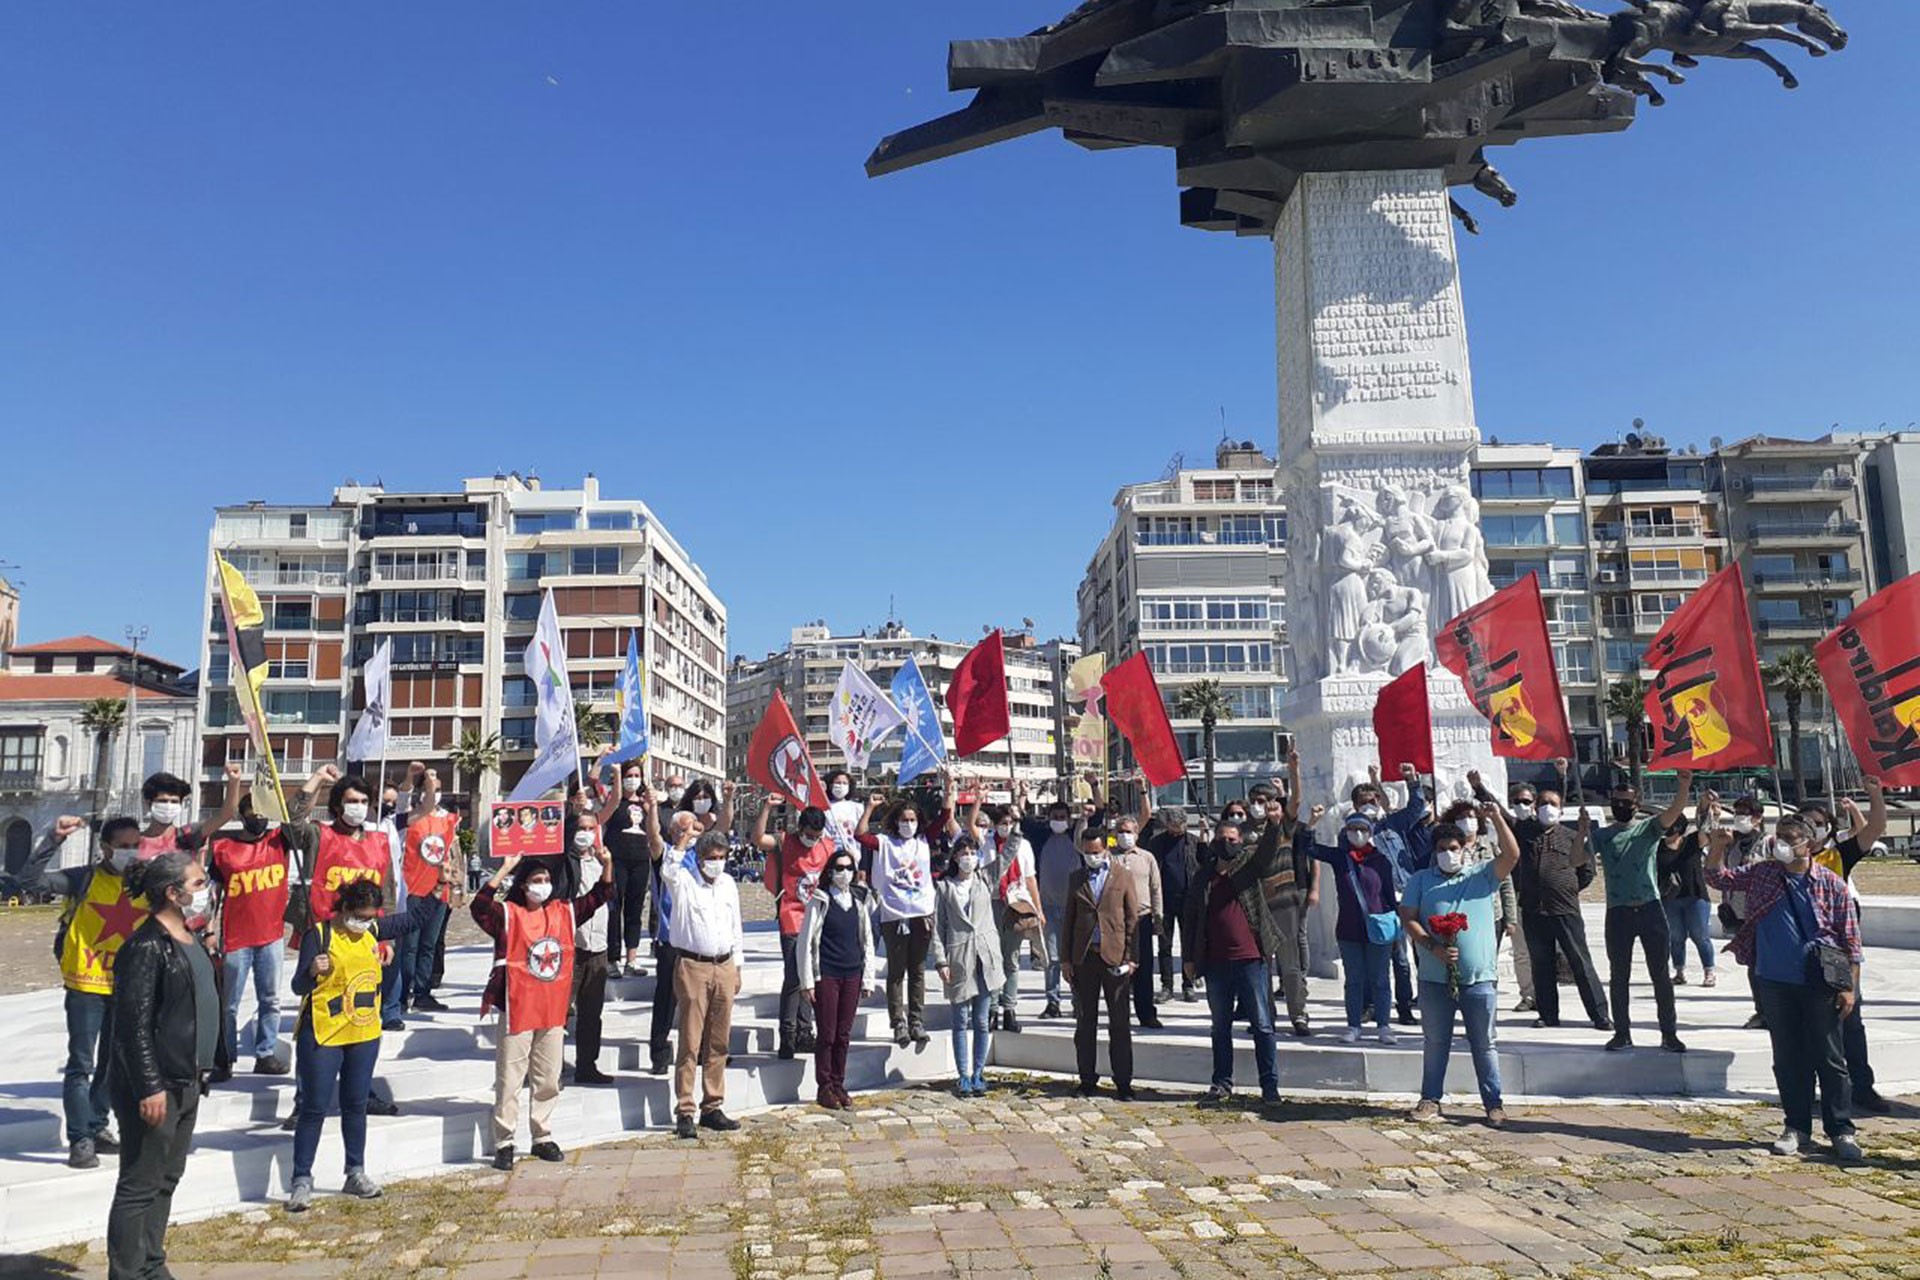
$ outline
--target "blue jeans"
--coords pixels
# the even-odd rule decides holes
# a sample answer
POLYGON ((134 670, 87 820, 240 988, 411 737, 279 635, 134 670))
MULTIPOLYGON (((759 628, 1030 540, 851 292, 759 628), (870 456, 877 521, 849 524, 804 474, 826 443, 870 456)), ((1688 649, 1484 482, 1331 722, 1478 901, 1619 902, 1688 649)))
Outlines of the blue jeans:
POLYGON ((1379 1027, 1388 1028, 1393 1011, 1390 982, 1392 944, 1376 944, 1340 939, 1339 944, 1344 976, 1347 1025, 1356 1029, 1362 1025, 1364 1011, 1370 1007, 1379 1027))
POLYGON ((227 952, 223 959, 231 1053, 236 1060, 241 1057, 239 1008, 248 977, 252 978, 257 1007, 254 1028, 252 1057, 261 1058, 277 1056, 281 1020, 279 994, 283 955, 283 946, 276 942, 253 948, 240 948, 227 952))
POLYGON ((1706 898, 1665 900, 1663 904, 1669 928, 1672 967, 1677 972, 1685 970, 1686 942, 1692 941, 1705 971, 1714 972, 1716 961, 1710 930, 1711 907, 1706 898))
POLYGON ((337 1087, 346 1170, 363 1169, 365 1160, 367 1102, 381 1042, 379 1037, 341 1048, 317 1045, 309 1029, 301 1027, 298 1061, 300 1091, 299 1108, 295 1133, 293 1177, 310 1179, 325 1117, 333 1103, 337 1087))
POLYGON ((406 935, 395 941, 392 961, 383 968, 382 983, 382 1024, 403 1020, 405 1009, 404 992, 410 981, 413 964, 413 944, 418 935, 406 935))
POLYGON ((417 998, 431 993, 435 957, 443 924, 449 912, 449 906, 435 898, 433 908, 423 917, 419 931, 402 937, 395 945, 405 957, 401 980, 400 1003, 402 1011, 412 1006, 417 998))
POLYGON ((957 1001, 952 1004, 952 1027, 953 1049, 959 1079, 962 1083, 983 1077, 990 1049, 990 1014, 995 992, 983 989, 970 1000, 957 1001))
POLYGON ((1419 1006, 1424 1043, 1422 1099, 1439 1103, 1443 1093, 1456 1013, 1461 1015, 1471 1053, 1481 1099, 1487 1109, 1502 1106, 1502 1090, 1494 1032, 1497 998, 1496 984, 1491 980, 1462 986, 1457 1002, 1450 993, 1447 982, 1420 981, 1419 1006))
POLYGON ((1255 960, 1209 965, 1205 971, 1207 997, 1211 1018, 1212 1084, 1232 1088, 1234 1057, 1233 1034, 1236 1008, 1244 1010, 1252 1023, 1258 1076, 1263 1095, 1277 1092, 1277 1059, 1267 961, 1255 960))
POLYGON ((65 1011, 68 1033, 68 1057, 63 1071, 62 1094, 68 1143, 93 1138, 105 1129, 110 1111, 107 1083, 107 1029, 111 1000, 110 996, 66 990, 65 1011))

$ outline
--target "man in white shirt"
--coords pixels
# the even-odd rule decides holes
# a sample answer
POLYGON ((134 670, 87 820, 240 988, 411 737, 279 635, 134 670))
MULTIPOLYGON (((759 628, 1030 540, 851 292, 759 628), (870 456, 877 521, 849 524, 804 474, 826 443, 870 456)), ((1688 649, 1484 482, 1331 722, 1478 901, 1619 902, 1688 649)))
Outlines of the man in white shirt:
POLYGON ((662 875, 672 899, 668 939, 675 957, 674 988, 678 1034, 675 1069, 676 1137, 696 1139, 694 1081, 696 1064, 703 1072, 698 1127, 728 1133, 741 1127, 723 1111, 733 1002, 741 987, 740 967, 743 927, 737 887, 727 870, 729 839, 726 831, 713 830, 701 836, 696 846, 696 873, 672 858, 662 862, 662 875))

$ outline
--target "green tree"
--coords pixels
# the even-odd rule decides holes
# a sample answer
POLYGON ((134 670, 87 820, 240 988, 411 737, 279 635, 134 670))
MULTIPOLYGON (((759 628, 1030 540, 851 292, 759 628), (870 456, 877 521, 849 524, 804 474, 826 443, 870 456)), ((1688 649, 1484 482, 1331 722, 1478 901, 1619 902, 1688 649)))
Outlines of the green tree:
POLYGON ((613 722, 610 714, 596 710, 586 700, 576 697, 574 701, 574 714, 577 740, 583 755, 594 755, 604 745, 613 728, 613 722))
POLYGON ((486 776, 498 770, 502 753, 499 734, 495 733, 483 733, 479 728, 467 728, 456 745, 449 752, 449 759, 456 769, 455 788, 459 789, 462 774, 466 778, 468 792, 477 794, 484 784, 486 776))
POLYGON ((1612 680, 1607 689, 1605 704, 1609 721, 1619 723, 1625 728, 1632 785, 1637 789, 1641 786, 1645 761, 1646 718, 1644 704, 1646 685, 1638 673, 1612 680))
POLYGON ((1824 681, 1813 654, 1805 647, 1797 647, 1782 654, 1778 660, 1764 667, 1762 673, 1765 684, 1782 694, 1788 722, 1788 751, 1796 803, 1805 805, 1807 798, 1801 747, 1802 726, 1801 715, 1807 695, 1819 693, 1824 687, 1824 681))
POLYGON ((113 740, 126 724, 126 702, 121 698, 103 697, 90 700, 84 705, 78 721, 80 728, 95 735, 94 770, 95 813, 104 814, 108 799, 113 740))
POLYGON ((1174 713, 1178 718, 1199 721, 1201 725, 1205 799, 1209 813, 1217 807, 1215 731, 1219 721, 1233 719, 1233 711, 1219 681, 1210 678, 1196 681, 1180 689, 1174 700, 1174 713))

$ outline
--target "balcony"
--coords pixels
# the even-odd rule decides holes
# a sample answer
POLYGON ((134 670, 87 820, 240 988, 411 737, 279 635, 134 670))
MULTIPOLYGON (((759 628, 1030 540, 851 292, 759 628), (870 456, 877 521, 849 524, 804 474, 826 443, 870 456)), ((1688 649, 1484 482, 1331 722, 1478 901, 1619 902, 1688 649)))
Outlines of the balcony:
POLYGON ((1812 618, 1792 619, 1760 619, 1757 625, 1758 632, 1763 636, 1779 638, 1818 638, 1824 636, 1834 625, 1824 619, 1812 618))
POLYGON ((1757 519, 1749 522, 1746 530, 1750 541, 1774 540, 1779 541, 1847 542, 1857 539, 1862 528, 1857 520, 1775 520, 1757 519))
POLYGON ((1699 540, 1709 535, 1703 523, 1697 520, 1668 523, 1607 523, 1593 525, 1593 538, 1595 542, 1659 543, 1699 540))
POLYGON ((1142 620, 1139 625, 1140 634, 1179 633, 1264 633, 1285 629, 1282 621, 1269 619, 1236 619, 1230 620, 1188 619, 1142 620))
POLYGON ((251 585, 261 588, 301 586, 307 587, 339 588, 347 585, 348 575, 344 570, 330 570, 299 568, 279 568, 269 571, 263 570, 245 574, 246 581, 251 585))
POLYGON ((1710 575, 1706 568, 1647 566, 1629 566, 1628 579, 1635 586, 1646 584, 1669 585, 1704 585, 1710 575))
POLYGON ((1549 636, 1553 638, 1570 638, 1587 636, 1593 634, 1594 627, 1591 619, 1548 619, 1547 628, 1549 636))
POLYGON ((1853 488, 1852 476, 1810 473, 1790 475, 1760 475, 1740 477, 1733 486, 1739 492, 1757 499, 1787 496, 1825 497, 1838 500, 1853 488))
POLYGON ((462 566, 456 563, 445 565, 406 565, 374 566, 361 572, 359 579, 363 584, 375 586, 402 583, 457 584, 463 582, 484 582, 486 578, 485 566, 462 566))
POLYGON ((41 779, 38 770, 16 770, 0 772, 0 794, 21 795, 29 795, 38 794, 41 789, 41 779))
POLYGON ((1782 573, 1753 574, 1755 589, 1769 591, 1825 590, 1848 591, 1864 582, 1863 572, 1857 569, 1835 570, 1821 570, 1815 566, 1782 573))
POLYGON ((1633 615, 1633 629, 1636 634, 1652 634, 1657 632, 1672 615, 1667 612, 1636 611, 1633 615))
POLYGON ((1578 573, 1570 573, 1552 574, 1543 585, 1549 589, 1557 590, 1584 591, 1588 589, 1589 583, 1588 575, 1583 572, 1578 573))

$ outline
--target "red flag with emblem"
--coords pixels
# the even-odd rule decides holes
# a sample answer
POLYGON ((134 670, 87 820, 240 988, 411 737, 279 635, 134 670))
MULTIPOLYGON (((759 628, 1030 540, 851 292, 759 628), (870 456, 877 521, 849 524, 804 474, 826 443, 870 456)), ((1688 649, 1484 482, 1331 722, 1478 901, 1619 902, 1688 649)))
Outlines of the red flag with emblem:
POLYGON ((1434 773, 1431 721, 1426 666, 1419 663, 1381 689, 1373 715, 1373 725, 1378 742, 1382 774, 1389 777, 1397 776, 1403 764, 1412 764, 1418 773, 1429 776, 1434 773))
POLYGON ((1101 680, 1107 715, 1129 743, 1146 780, 1153 786, 1166 786, 1185 777, 1186 766, 1146 653, 1141 651, 1107 673, 1101 680))
POLYGON ((1737 562, 1716 574, 1665 622, 1641 661, 1656 674, 1647 689, 1643 705, 1655 739, 1649 765, 1656 769, 1707 770, 1771 766, 1774 754, 1774 739, 1749 616, 1741 567, 1737 562))
POLYGON ((784 796, 795 806, 827 809, 830 801, 782 692, 776 691, 749 745, 747 764, 749 778, 761 787, 784 796))
POLYGON ((1008 736, 1011 729, 1002 633, 996 629, 969 652, 956 669, 948 688, 946 702, 954 720, 956 755, 968 756, 1008 736))
POLYGON ((1920 574, 1887 586, 1854 610, 1840 626, 1815 646, 1814 653, 1837 714, 1866 776, 1876 776, 1889 786, 1920 786, 1920 574))
POLYGON ((1438 660, 1461 679, 1473 704, 1491 723, 1495 756, 1538 761, 1573 758, 1574 747, 1562 697, 1537 576, 1532 573, 1450 620, 1435 638, 1438 660))

